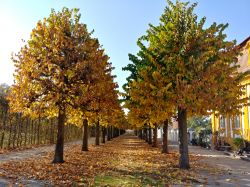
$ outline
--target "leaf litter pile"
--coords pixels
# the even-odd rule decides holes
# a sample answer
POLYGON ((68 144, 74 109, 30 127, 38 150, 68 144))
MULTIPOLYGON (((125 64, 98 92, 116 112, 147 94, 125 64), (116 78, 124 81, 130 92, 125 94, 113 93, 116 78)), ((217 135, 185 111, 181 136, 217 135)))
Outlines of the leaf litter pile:
POLYGON ((191 170, 182 170, 178 169, 178 164, 179 156, 177 152, 172 152, 168 154, 162 154, 158 148, 153 148, 146 143, 134 136, 125 135, 112 140, 103 145, 97 146, 90 146, 89 152, 81 152, 81 145, 74 145, 69 149, 65 150, 65 163, 61 164, 51 164, 53 156, 53 152, 49 152, 46 156, 18 161, 13 161, 1 164, 0 165, 2 171, 1 176, 12 179, 14 181, 25 179, 39 180, 46 181, 50 184, 61 186, 162 186, 172 184, 194 184, 205 183, 203 179, 201 183, 199 172, 202 171, 208 171, 212 169, 205 165, 199 163, 200 157, 196 156, 190 155, 191 170))

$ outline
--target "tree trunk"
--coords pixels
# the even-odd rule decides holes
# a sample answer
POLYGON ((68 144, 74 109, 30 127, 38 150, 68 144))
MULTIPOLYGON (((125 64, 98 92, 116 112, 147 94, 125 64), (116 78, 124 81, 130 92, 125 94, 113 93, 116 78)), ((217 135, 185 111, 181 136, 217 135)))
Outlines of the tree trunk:
POLYGON ((153 130, 153 142, 152 147, 157 147, 157 126, 155 123, 155 126, 153 130))
POLYGON ((40 115, 39 115, 37 127, 37 143, 39 146, 40 142, 40 130, 41 120, 40 115))
POLYGON ((9 120, 10 128, 8 143, 8 148, 10 148, 11 142, 12 133, 13 129, 12 121, 11 120, 12 116, 11 115, 9 120))
POLYGON ((7 121, 8 109, 5 109, 3 113, 4 117, 3 115, 3 127, 1 137, 1 149, 5 148, 4 147, 4 141, 5 137, 6 125, 7 121))
POLYGON ((16 139, 17 137, 18 123, 18 114, 15 114, 16 122, 15 126, 14 127, 14 131, 13 138, 12 147, 15 148, 16 139))
POLYGON ((34 144, 33 143, 33 137, 34 131, 33 133, 34 124, 34 120, 31 120, 30 134, 30 145, 34 144))
POLYGON ((114 128, 113 130, 113 134, 114 138, 118 137, 118 133, 117 128, 114 128))
POLYGON ((110 127, 107 127, 107 141, 110 141, 111 140, 111 136, 110 127))
POLYGON ((49 144, 50 140, 50 124, 49 126, 50 122, 49 124, 49 119, 46 119, 47 125, 45 133, 45 142, 43 143, 48 144, 49 144))
POLYGON ((82 147, 82 151, 88 151, 88 120, 87 119, 83 119, 83 140, 82 147))
POLYGON ((21 114, 17 114, 17 144, 16 142, 17 147, 21 147, 22 138, 21 134, 22 130, 21 126, 22 128, 22 125, 21 114))
POLYGON ((54 159, 52 163, 62 163, 64 162, 63 157, 64 141, 64 130, 65 114, 65 109, 64 107, 60 108, 62 107, 59 108, 58 119, 58 126, 57 139, 55 151, 54 159))
POLYGON ((149 138, 148 136, 148 144, 150 144, 151 146, 152 142, 152 128, 150 126, 148 130, 149 131, 148 134, 149 138))
POLYGON ((111 139, 115 138, 114 137, 114 129, 112 125, 111 127, 111 139))
POLYGON ((162 153, 168 153, 168 120, 167 118, 164 122, 163 129, 163 140, 162 153))
POLYGON ((24 144, 25 148, 27 144, 27 139, 28 129, 29 123, 29 119, 27 116, 25 126, 25 133, 24 144))
POLYGON ((54 128, 55 124, 53 122, 53 118, 51 118, 50 121, 50 144, 53 144, 54 142, 54 128))
POLYGON ((119 135, 119 129, 117 128, 115 128, 115 137, 118 137, 119 135))
POLYGON ((108 126, 107 129, 107 141, 110 141, 110 131, 108 126))
POLYGON ((148 141, 148 131, 147 127, 144 127, 144 138, 147 143, 148 141))
POLYGON ((179 167, 182 169, 188 169, 190 168, 189 161, 188 149, 187 132, 187 113, 186 109, 181 109, 183 108, 178 107, 178 119, 179 137, 179 151, 180 155, 179 162, 179 167))
POLYGON ((105 143, 106 129, 105 127, 102 127, 102 143, 105 143))
POLYGON ((139 133, 139 138, 142 139, 143 133, 142 135, 142 130, 140 128, 139 133))
POLYGON ((100 129, 99 118, 97 121, 96 128, 96 132, 95 145, 100 145, 100 129))
POLYGON ((23 121, 21 113, 19 115, 19 147, 23 146, 22 145, 23 136, 22 138, 23 125, 23 122, 25 121, 23 121))

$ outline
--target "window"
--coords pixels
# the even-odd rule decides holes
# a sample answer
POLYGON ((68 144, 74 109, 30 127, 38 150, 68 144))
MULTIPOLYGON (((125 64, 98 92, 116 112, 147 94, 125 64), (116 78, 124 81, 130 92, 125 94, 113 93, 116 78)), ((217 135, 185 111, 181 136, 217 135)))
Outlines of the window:
POLYGON ((231 116, 229 116, 229 123, 231 129, 232 127, 233 121, 233 117, 231 116))
POLYGON ((241 138, 241 136, 237 134, 234 134, 234 138, 241 138))
POLYGON ((229 116, 229 125, 231 138, 233 138, 233 116, 229 116))
POLYGON ((234 116, 234 128, 239 129, 240 127, 240 116, 238 115, 236 116, 234 116))
POLYGON ((225 117, 221 116, 220 117, 220 128, 225 128, 225 117))

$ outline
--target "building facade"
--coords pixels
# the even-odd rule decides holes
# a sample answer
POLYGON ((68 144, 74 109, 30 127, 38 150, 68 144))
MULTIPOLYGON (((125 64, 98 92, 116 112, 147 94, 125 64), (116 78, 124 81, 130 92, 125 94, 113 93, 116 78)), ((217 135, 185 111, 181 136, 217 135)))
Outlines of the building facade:
MULTIPOLYGON (((236 115, 218 116, 212 115, 212 129, 213 135, 217 137, 215 138, 214 139, 214 144, 218 143, 218 140, 222 142, 223 143, 225 142, 231 144, 233 138, 237 138, 238 137, 243 138, 248 141, 250 141, 250 106, 246 106, 241 109, 241 113, 240 115, 236 115)), ((238 71, 243 72, 250 71, 250 37, 249 37, 245 40, 239 45, 242 51, 242 56, 238 57, 238 62, 240 66, 238 71)), ((247 74, 241 84, 245 86, 245 95, 242 97, 250 97, 250 74, 247 74)))

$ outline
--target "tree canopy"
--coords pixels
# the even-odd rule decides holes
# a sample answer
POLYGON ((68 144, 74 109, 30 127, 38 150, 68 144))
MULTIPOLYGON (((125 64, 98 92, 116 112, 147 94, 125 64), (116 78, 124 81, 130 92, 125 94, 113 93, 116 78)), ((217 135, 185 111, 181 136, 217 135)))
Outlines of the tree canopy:
MULTIPOLYGON (((224 31, 229 24, 219 24, 215 23, 205 28, 206 17, 199 19, 194 11, 197 4, 183 3, 177 0, 175 4, 172 1, 168 0, 168 5, 160 19, 160 24, 156 26, 151 25, 144 36, 137 41, 140 49, 137 55, 129 55, 132 63, 123 70, 128 70, 132 72, 128 79, 128 84, 124 86, 130 103, 135 103, 135 106, 141 108, 141 116, 148 114, 145 104, 150 101, 158 107, 158 113, 162 110, 162 114, 169 118, 162 109, 164 108, 173 115, 176 110, 178 113, 178 120, 180 139, 180 167, 184 169, 189 168, 187 141, 187 116, 198 115, 206 115, 216 111, 222 114, 231 113, 237 113, 242 106, 244 99, 240 98, 243 92, 240 82, 242 76, 237 70, 237 58, 240 53, 235 41, 227 41, 224 31), (149 93, 151 98, 147 100, 149 93), (132 96, 136 93, 137 97, 132 96), (160 102, 163 106, 161 108, 160 102)), ((159 119, 159 115, 154 115, 155 119, 159 119)), ((148 106, 153 110, 154 106, 148 106)), ((135 113, 130 115, 139 115, 135 113)), ((132 110, 130 112, 138 112, 132 110)))
POLYGON ((109 110, 108 106, 115 110, 121 110, 118 103, 117 86, 113 79, 111 72, 113 68, 110 62, 108 62, 109 58, 97 39, 92 37, 92 32, 88 32, 86 24, 80 23, 80 16, 77 9, 72 9, 64 8, 59 12, 52 10, 50 16, 37 23, 36 27, 32 30, 30 38, 27 43, 13 59, 16 67, 15 78, 15 83, 11 89, 9 97, 12 110, 16 112, 20 112, 34 117, 41 116, 58 118, 58 132, 54 163, 63 162, 64 125, 67 121, 77 123, 77 121, 87 118, 92 119, 93 122, 99 119, 101 112, 105 113, 109 110))

